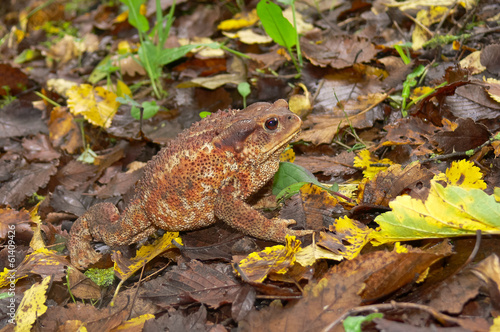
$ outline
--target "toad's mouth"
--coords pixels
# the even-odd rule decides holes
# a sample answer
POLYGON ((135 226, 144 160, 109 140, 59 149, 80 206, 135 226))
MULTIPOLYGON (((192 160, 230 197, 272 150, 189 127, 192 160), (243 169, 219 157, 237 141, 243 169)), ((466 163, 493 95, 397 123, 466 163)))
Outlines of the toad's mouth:
POLYGON ((268 155, 273 155, 275 152, 280 150, 287 146, 300 132, 300 127, 294 132, 293 132, 282 140, 281 141, 280 143, 273 146, 271 146, 273 147, 264 153, 268 155))

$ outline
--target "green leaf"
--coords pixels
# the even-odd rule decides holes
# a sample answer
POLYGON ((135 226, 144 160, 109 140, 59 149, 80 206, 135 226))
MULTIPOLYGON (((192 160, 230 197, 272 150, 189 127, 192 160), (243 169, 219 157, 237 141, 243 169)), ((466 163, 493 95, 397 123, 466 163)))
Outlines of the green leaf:
POLYGON ((200 112, 199 115, 201 119, 202 119, 210 115, 211 114, 213 113, 206 111, 202 111, 204 112, 200 112))
POLYGON ((416 240, 427 238, 441 238, 474 235, 478 229, 487 234, 500 234, 500 203, 496 201, 494 196, 490 196, 480 189, 465 189, 461 187, 450 185, 444 187, 438 182, 432 179, 431 186, 427 199, 423 201, 406 196, 399 196, 388 204, 393 210, 382 214, 374 219, 380 226, 379 231, 373 233, 375 245, 391 242, 416 240))
POLYGON ((84 163, 93 164, 97 155, 88 145, 87 146, 83 152, 77 159, 79 161, 84 163))
POLYGON ((128 7, 129 11, 128 20, 130 24, 136 28, 141 33, 147 32, 149 29, 149 23, 147 19, 144 15, 140 14, 140 7, 144 0, 119 0, 128 7))
POLYGON ((400 45, 394 45, 394 47, 400 56, 406 66, 407 65, 411 62, 411 60, 405 52, 406 51, 409 49, 405 48, 404 48, 400 45))
MULTIPOLYGON (((157 105, 155 101, 150 101, 152 102, 144 102, 142 103, 143 115, 143 120, 146 120, 156 115, 159 110, 160 107, 157 105)), ((135 119, 140 120, 140 108, 135 106, 131 108, 131 114, 135 119)))
POLYGON ((261 0, 257 6, 257 13, 267 34, 278 44, 289 49, 296 45, 297 33, 291 23, 283 16, 281 8, 277 5, 267 0, 261 0))
POLYGON ((200 46, 201 45, 186 45, 175 48, 167 49, 163 50, 159 56, 158 60, 157 60, 160 65, 166 65, 175 61, 183 57, 189 52, 194 49, 200 46))
POLYGON ((149 40, 144 40, 140 46, 138 50, 139 58, 141 63, 147 72, 150 79, 155 80, 159 78, 161 74, 161 67, 159 66, 160 52, 154 44, 149 40))
POLYGON ((298 191, 304 184, 308 183, 312 183, 321 187, 328 190, 328 188, 325 188, 315 177, 311 172, 304 168, 298 165, 287 162, 281 162, 280 167, 274 178, 272 193, 278 197, 278 199, 284 196, 289 197, 298 192, 298 191))
POLYGON ((116 100, 117 102, 135 107, 140 107, 141 105, 130 97, 129 95, 125 95, 125 97, 117 97, 116 100))
POLYGON ((370 322, 375 318, 382 318, 384 314, 380 313, 373 313, 366 316, 350 316, 346 318, 343 322, 343 326, 346 332, 362 332, 361 327, 362 323, 366 322, 370 322))
POLYGON ((245 98, 246 97, 251 93, 249 92, 251 92, 249 83, 245 82, 241 82, 240 84, 239 82, 237 89, 241 96, 245 98))

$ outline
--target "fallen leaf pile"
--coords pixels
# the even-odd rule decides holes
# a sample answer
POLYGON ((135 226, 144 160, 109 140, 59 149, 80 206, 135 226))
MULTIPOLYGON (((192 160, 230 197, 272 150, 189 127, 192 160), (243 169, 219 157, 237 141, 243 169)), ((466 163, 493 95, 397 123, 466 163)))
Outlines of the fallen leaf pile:
POLYGON ((494 1, 422 1, 418 0, 330 1, 197 1, 123 0, 115 1, 24 0, 3 2, 0 17, 0 234, 0 331, 435 331, 500 331, 500 4, 494 1), (202 117, 221 109, 241 108, 259 101, 273 102, 282 98, 289 101, 290 109, 304 120, 301 133, 281 157, 281 168, 270 185, 250 199, 252 204, 268 216, 297 220, 297 226, 316 231, 311 237, 289 237, 280 245, 251 238, 220 224, 199 230, 178 233, 159 232, 142 243, 116 248, 93 243, 104 258, 85 272, 72 267, 66 245, 73 222, 95 203, 112 202, 122 211, 143 173, 143 166, 169 141, 202 117))

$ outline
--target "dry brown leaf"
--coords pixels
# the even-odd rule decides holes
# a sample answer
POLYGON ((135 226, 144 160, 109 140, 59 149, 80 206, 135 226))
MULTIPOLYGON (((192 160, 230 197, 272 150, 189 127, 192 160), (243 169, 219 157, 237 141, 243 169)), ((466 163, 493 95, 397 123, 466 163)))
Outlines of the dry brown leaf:
POLYGON ((314 65, 323 67, 330 66, 337 69, 349 67, 356 63, 369 62, 375 56, 377 52, 374 46, 368 39, 356 36, 339 35, 333 32, 329 33, 324 33, 317 30, 313 30, 301 38, 301 47, 304 54, 314 65))

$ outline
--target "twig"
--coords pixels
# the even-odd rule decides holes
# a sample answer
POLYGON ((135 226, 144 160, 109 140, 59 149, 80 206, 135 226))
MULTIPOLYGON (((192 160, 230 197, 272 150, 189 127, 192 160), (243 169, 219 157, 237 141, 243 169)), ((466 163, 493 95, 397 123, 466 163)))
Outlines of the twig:
POLYGON ((485 142, 481 145, 472 150, 473 151, 469 150, 461 152, 455 152, 434 157, 422 160, 421 163, 425 163, 435 161, 444 160, 452 158, 461 157, 471 156, 478 152, 479 151, 484 147, 492 143, 495 139, 496 138, 491 138, 485 142))
POLYGON ((427 312, 433 316, 437 320, 441 323, 450 322, 459 325, 460 323, 460 319, 441 313, 432 307, 420 304, 412 303, 400 303, 393 301, 390 303, 386 303, 371 305, 357 307, 350 309, 345 312, 338 318, 322 330, 322 332, 327 332, 332 330, 336 325, 340 323, 346 318, 351 315, 355 315, 367 311, 372 311, 377 312, 383 310, 406 309, 412 309, 421 310, 427 312))
POLYGON ((435 31, 439 33, 439 31, 444 23, 444 22, 449 15, 451 11, 455 9, 458 3, 458 1, 456 1, 454 5, 449 8, 448 9, 446 13, 443 16, 441 20, 435 30, 435 31))
POLYGON ((431 31, 425 26, 415 18, 414 18, 410 15, 404 12, 401 13, 411 20, 417 25, 423 29, 425 31, 432 37, 434 37, 434 33, 431 31))
POLYGON ((473 250, 466 261, 460 268, 457 272, 457 273, 462 270, 473 261, 477 254, 480 248, 481 242, 481 230, 477 230, 476 233, 476 240, 475 245, 473 250))
POLYGON ((141 272, 139 279, 139 280, 137 283, 137 287, 132 300, 129 313, 127 320, 131 320, 132 310, 137 297, 139 289, 141 284, 144 271, 145 267, 145 263, 142 267, 141 272))

